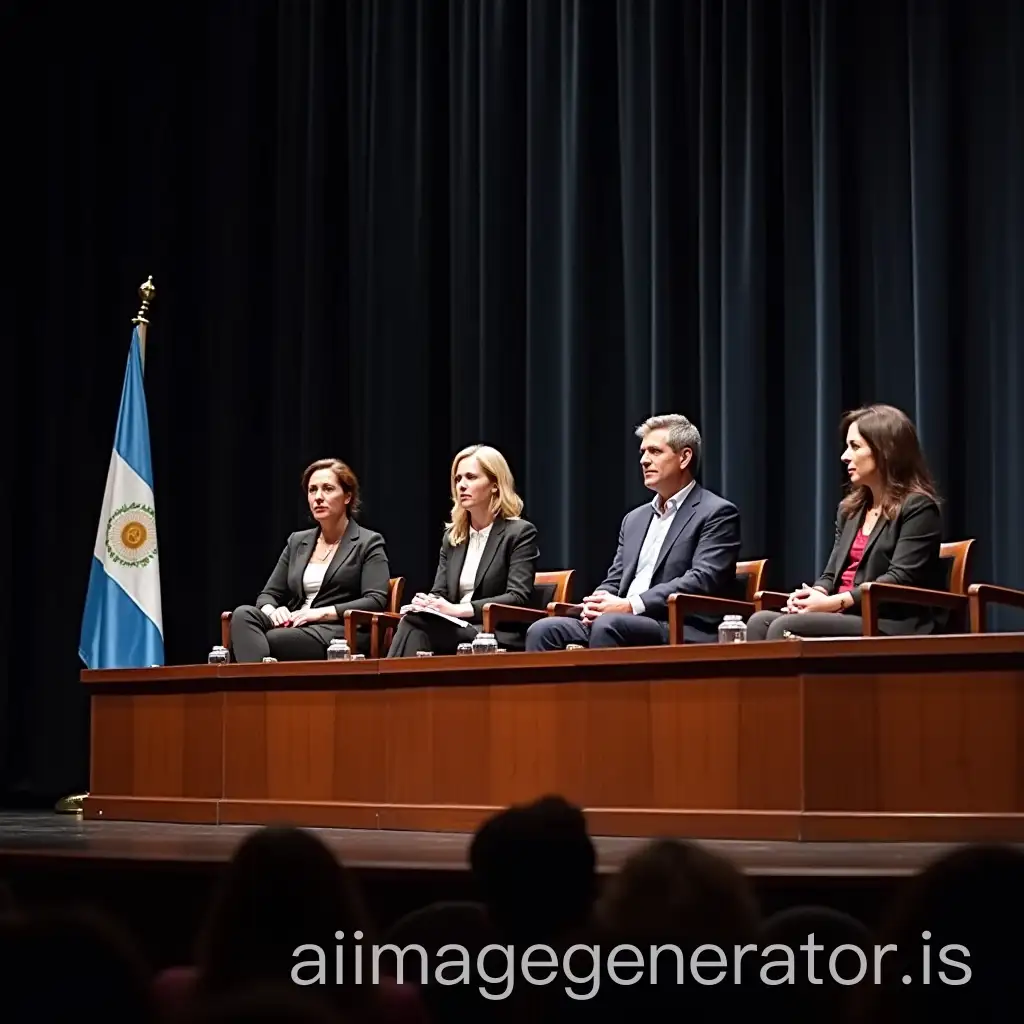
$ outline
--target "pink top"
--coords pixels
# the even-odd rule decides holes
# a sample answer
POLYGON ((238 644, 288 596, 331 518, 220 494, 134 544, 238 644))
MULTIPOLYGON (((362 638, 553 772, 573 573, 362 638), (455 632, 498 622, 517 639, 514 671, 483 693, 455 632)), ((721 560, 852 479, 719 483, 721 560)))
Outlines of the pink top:
POLYGON ((859 529, 851 546, 846 568, 841 579, 841 585, 837 593, 849 592, 853 589, 855 576, 863 556, 864 551, 870 538, 859 529))

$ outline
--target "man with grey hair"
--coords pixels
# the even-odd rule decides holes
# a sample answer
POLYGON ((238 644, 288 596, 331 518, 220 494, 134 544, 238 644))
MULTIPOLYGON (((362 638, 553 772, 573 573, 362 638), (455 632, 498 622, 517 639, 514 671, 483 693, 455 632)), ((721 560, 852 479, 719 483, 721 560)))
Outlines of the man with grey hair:
MULTIPOLYGON (((673 414, 650 417, 635 432, 641 440, 640 461, 645 486, 656 493, 653 501, 630 511, 621 522, 616 555, 601 585, 578 606, 579 616, 551 616, 531 624, 526 636, 527 651, 562 649, 571 642, 593 647, 660 645, 668 641, 668 598, 676 593, 732 597, 741 538, 739 511, 733 504, 699 485, 694 477, 702 457, 700 432, 685 416, 673 414)), ((714 642, 717 632, 717 620, 692 615, 683 622, 686 642, 714 642)))

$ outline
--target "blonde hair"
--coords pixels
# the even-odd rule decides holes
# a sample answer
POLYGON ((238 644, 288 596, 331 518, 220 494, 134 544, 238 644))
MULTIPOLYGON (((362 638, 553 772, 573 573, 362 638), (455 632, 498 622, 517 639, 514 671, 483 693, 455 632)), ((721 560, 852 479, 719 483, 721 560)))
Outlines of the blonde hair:
POLYGON ((505 458, 497 449, 486 445, 477 444, 466 447, 453 458, 450 475, 450 483, 452 502, 451 521, 445 524, 451 546, 457 546, 468 538, 470 523, 470 514, 458 501, 456 476, 460 462, 466 458, 475 457, 484 473, 497 488, 497 493, 492 496, 489 509, 494 518, 517 519, 525 505, 515 490, 514 478, 505 458))

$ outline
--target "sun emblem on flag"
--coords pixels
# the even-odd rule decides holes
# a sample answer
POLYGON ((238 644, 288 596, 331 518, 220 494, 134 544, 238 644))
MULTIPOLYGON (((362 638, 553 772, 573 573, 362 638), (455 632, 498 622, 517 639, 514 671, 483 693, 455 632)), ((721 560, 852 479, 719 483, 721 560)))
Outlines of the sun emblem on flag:
POLYGON ((154 510, 150 507, 134 501, 115 510, 108 520, 106 532, 106 549, 112 560, 120 565, 136 568, 145 568, 157 555, 157 537, 154 510))

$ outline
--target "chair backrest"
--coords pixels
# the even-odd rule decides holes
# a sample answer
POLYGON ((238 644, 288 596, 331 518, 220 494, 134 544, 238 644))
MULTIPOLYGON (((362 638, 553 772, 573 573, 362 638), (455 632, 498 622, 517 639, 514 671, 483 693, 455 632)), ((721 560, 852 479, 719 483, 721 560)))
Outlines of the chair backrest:
POLYGON ((768 559, 758 559, 738 562, 736 572, 736 600, 753 601, 755 593, 764 589, 763 585, 768 559))
POLYGON ((575 569, 563 570, 537 573, 535 577, 534 592, 534 607, 544 609, 550 602, 571 603, 571 587, 575 569))
POLYGON ((950 593, 957 594, 966 594, 970 578, 971 550, 974 543, 974 538, 960 541, 943 543, 940 547, 940 558, 945 561, 949 560, 949 568, 947 578, 947 587, 950 593))
POLYGON ((405 581, 405 577, 398 577, 389 579, 388 603, 387 611, 397 614, 401 610, 404 591, 405 581))

